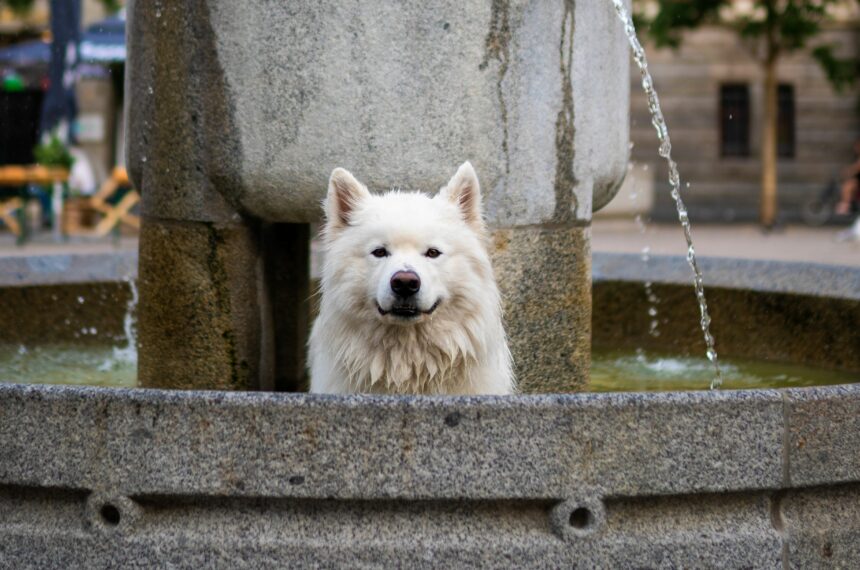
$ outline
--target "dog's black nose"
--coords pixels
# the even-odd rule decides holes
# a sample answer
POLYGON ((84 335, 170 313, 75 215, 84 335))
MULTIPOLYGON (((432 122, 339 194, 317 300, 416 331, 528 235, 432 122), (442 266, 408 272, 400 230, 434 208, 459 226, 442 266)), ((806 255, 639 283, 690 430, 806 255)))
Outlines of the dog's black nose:
POLYGON ((405 298, 416 294, 420 288, 420 278, 414 271, 398 271, 391 277, 390 284, 392 290, 397 296, 405 298))

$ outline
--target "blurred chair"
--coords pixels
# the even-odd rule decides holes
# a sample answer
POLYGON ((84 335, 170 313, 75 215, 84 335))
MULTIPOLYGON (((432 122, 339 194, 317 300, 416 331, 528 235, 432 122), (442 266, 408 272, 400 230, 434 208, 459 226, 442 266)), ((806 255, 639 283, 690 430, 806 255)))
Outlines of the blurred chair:
POLYGON ((120 224, 124 223, 139 230, 140 226, 140 217, 130 211, 140 200, 140 195, 131 185, 126 169, 122 167, 115 167, 109 178, 104 182, 96 193, 87 200, 86 206, 104 216, 90 229, 77 230, 72 233, 94 236, 103 236, 115 229, 119 229, 120 224))
POLYGON ((17 211, 23 207, 24 203, 20 197, 15 196, 10 198, 4 199, 0 198, 0 219, 11 232, 16 236, 21 236, 21 226, 17 218, 17 211))

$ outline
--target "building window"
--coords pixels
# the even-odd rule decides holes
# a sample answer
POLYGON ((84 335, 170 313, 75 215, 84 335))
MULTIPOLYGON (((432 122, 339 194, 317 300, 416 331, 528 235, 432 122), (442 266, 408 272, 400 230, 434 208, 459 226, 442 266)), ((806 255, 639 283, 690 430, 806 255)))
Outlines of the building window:
POLYGON ((793 86, 789 84, 780 84, 778 87, 778 127, 777 136, 778 156, 783 157, 790 158, 795 156, 795 103, 793 86))
POLYGON ((721 157, 748 157, 750 153, 750 100, 748 84, 726 84, 721 86, 720 93, 720 117, 721 157))

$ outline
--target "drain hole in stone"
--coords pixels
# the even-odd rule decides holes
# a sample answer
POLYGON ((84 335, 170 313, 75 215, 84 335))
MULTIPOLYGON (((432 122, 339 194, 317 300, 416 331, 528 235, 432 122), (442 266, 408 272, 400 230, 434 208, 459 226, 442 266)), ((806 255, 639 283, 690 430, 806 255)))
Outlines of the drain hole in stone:
POLYGON ((593 521, 593 516, 590 510, 583 507, 581 507, 574 510, 571 514, 569 520, 570 525, 575 529, 582 530, 590 527, 593 521))
POLYGON ((99 511, 103 521, 108 525, 115 526, 119 524, 121 518, 119 509, 115 506, 110 503, 103 505, 99 511))

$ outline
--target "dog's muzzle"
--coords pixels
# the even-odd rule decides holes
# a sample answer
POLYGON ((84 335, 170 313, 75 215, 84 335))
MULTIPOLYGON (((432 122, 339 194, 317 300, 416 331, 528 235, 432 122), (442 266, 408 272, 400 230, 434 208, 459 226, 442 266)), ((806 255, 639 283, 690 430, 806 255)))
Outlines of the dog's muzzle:
POLYGON ((385 310, 377 304, 377 308, 380 315, 389 315, 405 319, 409 319, 417 317, 421 315, 429 315, 434 312, 441 302, 439 298, 428 310, 422 310, 414 304, 403 304, 405 303, 394 304, 389 310, 385 310))

